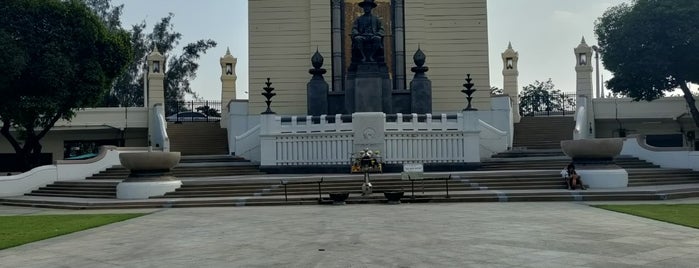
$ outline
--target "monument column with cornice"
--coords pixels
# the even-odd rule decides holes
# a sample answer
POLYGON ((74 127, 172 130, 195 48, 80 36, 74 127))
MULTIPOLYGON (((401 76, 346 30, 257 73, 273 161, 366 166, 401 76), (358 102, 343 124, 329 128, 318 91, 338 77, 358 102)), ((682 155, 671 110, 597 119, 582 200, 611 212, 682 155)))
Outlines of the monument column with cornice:
POLYGON ((581 132, 579 138, 595 138, 595 133, 594 114, 592 102, 593 90, 592 75, 593 69, 591 64, 592 48, 586 44, 584 37, 583 37, 580 44, 574 50, 576 61, 576 84, 577 106, 584 106, 586 113, 586 121, 581 132))
POLYGON ((164 111, 165 105, 164 82, 165 62, 165 58, 158 50, 156 45, 153 50, 147 57, 148 68, 147 81, 148 89, 145 98, 148 109, 148 134, 149 146, 158 146, 159 144, 152 142, 153 137, 155 137, 159 134, 154 133, 156 130, 155 124, 156 124, 155 120, 156 106, 159 105, 164 111))
POLYGON ((512 114, 514 123, 519 123, 521 118, 519 111, 518 82, 518 52, 514 51, 512 47, 511 43, 508 43, 508 48, 501 54, 503 62, 503 93, 508 95, 510 97, 512 105, 512 114))
POLYGON ((229 110, 228 106, 230 102, 237 99, 236 94, 236 86, 237 76, 235 70, 237 63, 237 58, 232 56, 229 49, 227 48, 226 54, 220 58, 221 74, 222 89, 221 94, 221 113, 222 117, 220 121, 221 128, 227 128, 228 124, 229 110))

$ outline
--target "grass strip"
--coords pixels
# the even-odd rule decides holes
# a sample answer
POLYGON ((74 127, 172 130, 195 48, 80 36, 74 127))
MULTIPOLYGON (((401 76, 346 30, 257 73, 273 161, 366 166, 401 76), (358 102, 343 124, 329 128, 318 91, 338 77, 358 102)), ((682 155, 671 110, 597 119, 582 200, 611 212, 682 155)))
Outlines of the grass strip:
POLYGON ((699 229, 699 204, 644 204, 642 205, 595 205, 594 207, 628 214, 652 219, 699 229))
POLYGON ((145 215, 146 214, 78 214, 74 215, 41 215, 19 216, 0 216, 0 250, 28 243, 71 233, 118 222, 145 215))

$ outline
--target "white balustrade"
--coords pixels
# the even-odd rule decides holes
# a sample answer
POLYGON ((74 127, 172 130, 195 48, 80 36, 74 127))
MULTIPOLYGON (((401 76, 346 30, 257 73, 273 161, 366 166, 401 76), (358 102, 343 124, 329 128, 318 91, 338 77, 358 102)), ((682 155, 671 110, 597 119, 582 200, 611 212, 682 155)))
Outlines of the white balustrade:
MULTIPOLYGON (((344 122, 341 115, 313 117, 309 116, 282 116, 270 115, 262 121, 264 125, 259 133, 262 138, 262 164, 278 166, 283 165, 295 166, 308 165, 348 165, 352 153, 354 134, 351 122, 344 122)), ((478 129, 465 130, 466 126, 463 113, 449 115, 445 114, 418 114, 387 116, 385 136, 386 152, 381 152, 384 162, 391 164, 414 163, 460 163, 478 161, 477 150, 478 129), (476 150, 475 161, 472 150, 476 150), (477 143, 474 147, 474 137, 477 143)))

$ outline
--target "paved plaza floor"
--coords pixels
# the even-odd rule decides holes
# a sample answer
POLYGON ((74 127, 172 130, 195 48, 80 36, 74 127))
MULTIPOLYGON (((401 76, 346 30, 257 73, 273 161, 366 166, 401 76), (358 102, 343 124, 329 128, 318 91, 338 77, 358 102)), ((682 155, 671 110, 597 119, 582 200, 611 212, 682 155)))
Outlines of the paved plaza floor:
MULTIPOLYGON (((241 207, 141 210, 79 211, 11 207, 0 206, 0 215, 144 212, 153 212, 147 216, 0 251, 0 267, 521 267, 699 267, 699 230, 595 208, 583 203, 563 202, 543 202, 539 203, 475 203, 314 206, 241 207)), ((698 203, 697 199, 672 201, 698 203)))

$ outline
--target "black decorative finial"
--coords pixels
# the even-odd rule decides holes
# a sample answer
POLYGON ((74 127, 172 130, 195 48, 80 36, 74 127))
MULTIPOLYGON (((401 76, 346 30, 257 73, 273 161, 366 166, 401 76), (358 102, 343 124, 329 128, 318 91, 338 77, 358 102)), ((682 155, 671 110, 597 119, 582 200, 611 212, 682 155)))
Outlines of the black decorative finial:
POLYGON ((413 57, 414 62, 416 66, 411 68, 411 71, 415 73, 415 77, 425 76, 424 75, 424 73, 428 71, 430 69, 426 66, 424 66, 426 58, 426 56, 422 51, 418 45, 418 49, 415 53, 413 57))
POLYGON ((472 97, 471 95, 476 91, 472 82, 471 84, 472 78, 470 78, 470 74, 467 74, 467 78, 465 79, 467 83, 466 83, 462 85, 466 88, 460 91, 468 96, 467 97, 467 107, 462 111, 473 111, 477 110, 476 108, 472 108, 472 103, 471 105, 472 97))
POLYGON ((271 88, 272 82, 270 82, 270 78, 267 78, 267 82, 265 82, 266 86, 262 89, 266 92, 261 93, 267 100, 265 101, 267 105, 267 107, 266 111, 261 114, 276 114, 270 109, 271 101, 272 103, 271 98, 275 96, 276 94, 277 93, 273 93, 274 89, 272 86, 271 88))
POLYGON ((312 74, 314 79, 323 79, 321 76, 327 72, 326 69, 321 68, 323 64, 324 60, 323 56, 319 53, 318 48, 317 50, 312 57, 311 60, 312 65, 314 68, 309 70, 309 73, 312 74))

